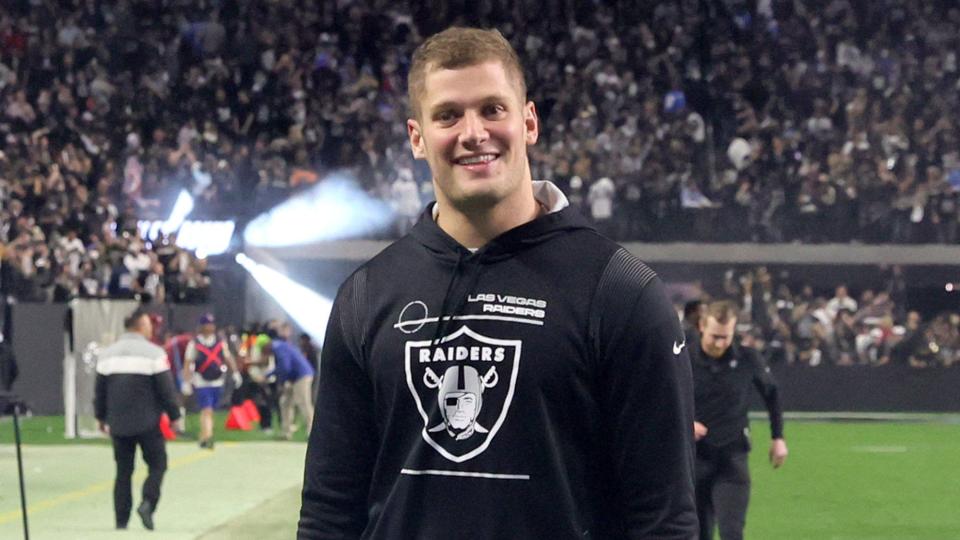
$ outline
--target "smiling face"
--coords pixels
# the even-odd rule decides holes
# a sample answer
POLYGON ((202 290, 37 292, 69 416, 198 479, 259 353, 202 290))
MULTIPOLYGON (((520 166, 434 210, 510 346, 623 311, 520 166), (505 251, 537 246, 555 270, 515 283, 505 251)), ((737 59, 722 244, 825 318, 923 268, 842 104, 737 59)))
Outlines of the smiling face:
POLYGON ((465 214, 489 210, 504 203, 508 206, 527 195, 531 180, 526 148, 537 141, 539 124, 534 104, 524 101, 520 84, 513 80, 501 62, 493 60, 454 69, 427 69, 420 101, 418 118, 407 120, 408 133, 415 158, 427 160, 432 173, 438 203, 441 209, 450 208, 465 214))

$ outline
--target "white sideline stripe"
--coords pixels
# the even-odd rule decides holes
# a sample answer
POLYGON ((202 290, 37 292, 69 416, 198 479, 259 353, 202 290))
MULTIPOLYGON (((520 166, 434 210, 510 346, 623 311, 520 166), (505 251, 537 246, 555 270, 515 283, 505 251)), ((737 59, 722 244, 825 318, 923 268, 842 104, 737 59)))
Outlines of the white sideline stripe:
POLYGON ((470 477, 492 479, 515 480, 530 480, 530 475, 515 475, 459 471, 439 470, 414 470, 405 468, 401 470, 401 474, 413 475, 417 476, 422 475, 450 476, 455 477, 470 477))
POLYGON ((855 446, 850 449, 855 452, 864 453, 906 453, 909 449, 904 446, 855 446))
MULTIPOLYGON (((542 326, 544 324, 542 320, 531 319, 516 317, 511 317, 492 315, 465 315, 461 316, 453 316, 452 320, 495 320, 536 325, 542 326)), ((398 329, 409 326, 413 326, 438 322, 438 317, 431 317, 422 319, 412 320, 394 324, 393 328, 398 329)), ((443 320, 451 320, 449 316, 444 316, 443 320)))
MULTIPOLYGON (((818 411, 811 412, 803 411, 786 411, 783 415, 786 420, 828 421, 833 420, 906 422, 960 424, 960 415, 953 413, 922 413, 906 412, 902 413, 888 412, 818 411)), ((767 417, 766 411, 750 411, 749 419, 765 421, 767 417)))

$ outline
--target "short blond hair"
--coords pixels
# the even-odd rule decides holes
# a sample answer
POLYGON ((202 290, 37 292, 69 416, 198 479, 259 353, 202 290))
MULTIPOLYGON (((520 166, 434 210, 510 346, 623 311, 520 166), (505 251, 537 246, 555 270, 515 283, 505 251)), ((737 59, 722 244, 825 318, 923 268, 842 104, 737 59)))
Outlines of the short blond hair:
POLYGON ((407 80, 409 105, 412 117, 421 120, 420 101, 423 97, 427 72, 436 69, 456 69, 479 64, 488 61, 499 61, 507 72, 517 83, 521 98, 525 103, 527 89, 523 69, 518 55, 513 47, 498 30, 461 27, 451 27, 428 38, 414 52, 407 80))
POLYGON ((708 304, 702 319, 704 321, 709 317, 714 318, 718 323, 725 324, 732 320, 737 320, 739 309, 734 302, 727 300, 720 300, 708 304))

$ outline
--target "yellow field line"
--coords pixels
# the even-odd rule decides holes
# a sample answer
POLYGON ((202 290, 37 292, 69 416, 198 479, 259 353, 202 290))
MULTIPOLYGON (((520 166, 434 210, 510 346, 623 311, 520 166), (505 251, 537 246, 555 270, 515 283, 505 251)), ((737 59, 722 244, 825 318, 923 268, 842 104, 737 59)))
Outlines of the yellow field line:
MULTIPOLYGON (((86 487, 28 505, 27 511, 30 516, 55 507, 112 489, 113 480, 109 480, 90 485, 86 487)), ((212 457, 214 452, 201 450, 170 461, 167 469, 173 469, 212 457)), ((21 519, 22 511, 18 509, 0 514, 0 525, 21 519)), ((137 482, 146 477, 146 470, 141 468, 133 475, 133 480, 137 482)), ((228 442, 221 445, 229 448, 237 443, 228 442)))

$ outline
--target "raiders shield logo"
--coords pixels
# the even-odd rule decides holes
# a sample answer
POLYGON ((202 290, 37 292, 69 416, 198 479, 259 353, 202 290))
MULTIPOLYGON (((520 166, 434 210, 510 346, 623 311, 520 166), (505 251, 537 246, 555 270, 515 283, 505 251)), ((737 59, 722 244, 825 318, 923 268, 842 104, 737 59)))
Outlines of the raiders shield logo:
POLYGON ((521 341, 497 339, 481 335, 464 326, 435 344, 431 340, 406 342, 405 365, 407 383, 424 423, 422 434, 424 440, 440 454, 453 462, 462 463, 484 452, 502 425, 507 415, 514 393, 521 355, 521 341))

